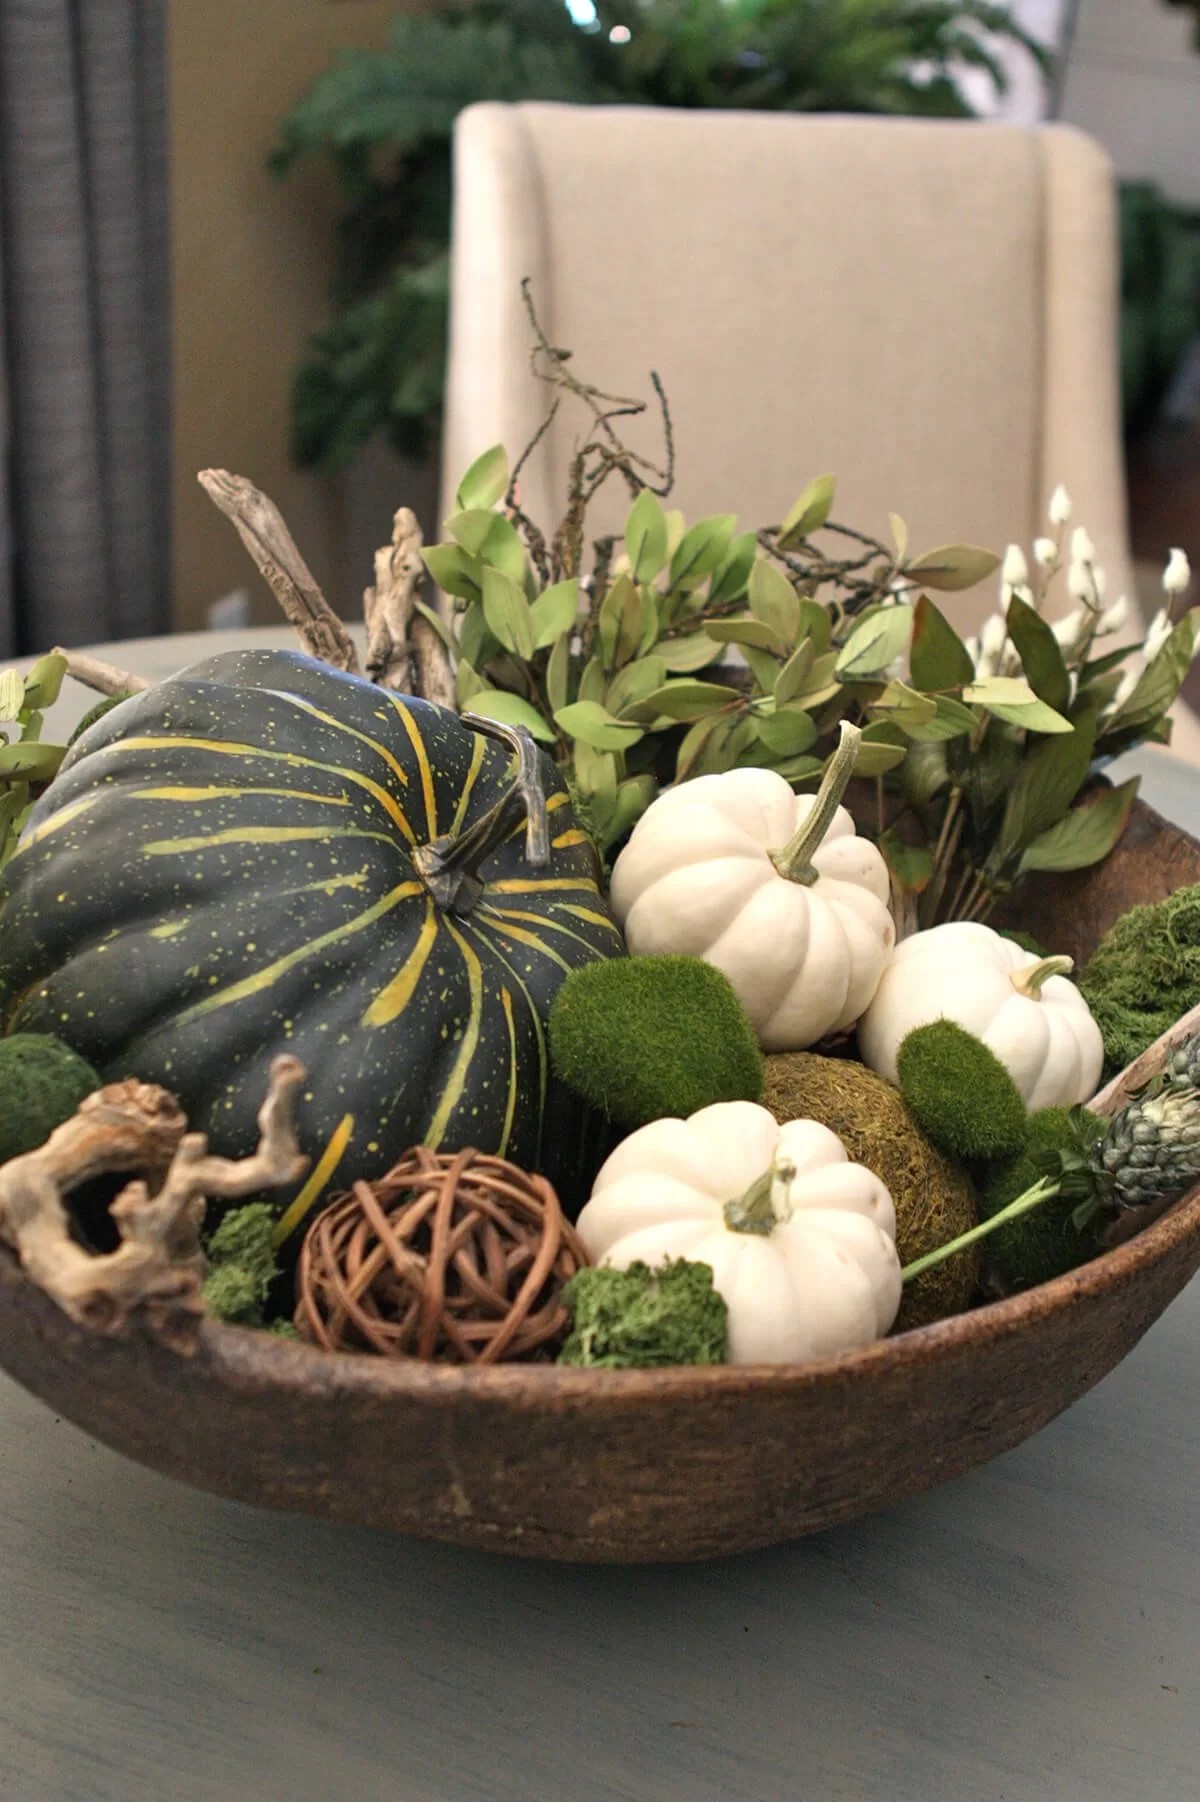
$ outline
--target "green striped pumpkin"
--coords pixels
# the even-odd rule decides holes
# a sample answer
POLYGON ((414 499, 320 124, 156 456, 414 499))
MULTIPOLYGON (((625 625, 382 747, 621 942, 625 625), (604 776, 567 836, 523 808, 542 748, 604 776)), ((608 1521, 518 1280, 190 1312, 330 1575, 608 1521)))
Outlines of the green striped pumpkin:
POLYGON ((218 1153, 243 1156, 253 1145, 269 1056, 288 1050, 309 1070, 299 1126, 314 1172, 285 1206, 289 1228, 298 1225, 322 1191, 382 1172, 414 1142, 455 1150, 470 1144, 536 1167, 551 1090, 544 1027, 553 996, 570 968, 624 950, 596 883, 594 853, 553 764, 539 753, 548 796, 549 864, 531 868, 520 823, 482 861, 477 903, 457 916, 434 902, 412 859, 423 844, 467 831, 512 787, 512 752, 445 709, 388 692, 294 653, 256 651, 219 655, 113 708, 79 740, 39 804, 4 875, 0 935, 0 1008, 4 1031, 55 1032, 111 1079, 133 1074, 171 1089, 218 1153))

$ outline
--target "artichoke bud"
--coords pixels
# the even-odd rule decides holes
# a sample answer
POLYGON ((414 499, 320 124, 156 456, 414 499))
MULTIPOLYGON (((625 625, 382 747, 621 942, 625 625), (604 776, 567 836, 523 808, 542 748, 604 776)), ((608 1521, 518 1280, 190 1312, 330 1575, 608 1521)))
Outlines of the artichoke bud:
POLYGON ((1114 1116, 1099 1148, 1097 1173, 1111 1201, 1119 1208, 1139 1208, 1173 1202, 1200 1178, 1200 1090, 1193 1086, 1190 1073, 1197 1069, 1196 1046, 1190 1045, 1173 1056, 1164 1077, 1114 1116))

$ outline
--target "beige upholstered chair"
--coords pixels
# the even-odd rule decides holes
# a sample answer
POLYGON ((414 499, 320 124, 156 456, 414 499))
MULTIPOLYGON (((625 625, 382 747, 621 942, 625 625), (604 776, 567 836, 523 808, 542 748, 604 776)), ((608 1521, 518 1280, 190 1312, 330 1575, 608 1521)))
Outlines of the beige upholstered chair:
MULTIPOLYGON (((518 452, 542 420, 548 395, 529 375, 529 335, 518 284, 529 275, 545 329, 587 379, 622 394, 649 395, 648 368, 660 371, 674 418, 679 463, 674 502, 689 514, 736 510, 747 525, 776 521, 814 473, 838 473, 837 517, 885 533, 889 509, 904 515, 917 549, 956 539, 1002 548, 1044 532, 1047 498, 1064 482, 1108 572, 1110 597, 1133 590, 1126 526, 1116 354, 1116 238, 1112 170, 1097 144, 1068 127, 489 103, 461 115, 456 139, 453 309, 444 462, 445 494, 474 454, 497 440, 518 452)), ((565 469, 583 416, 566 406, 526 466, 522 502, 536 520, 553 523, 561 516, 565 469)), ((974 627, 996 601, 994 584, 951 602, 957 622, 974 627)), ((659 446, 654 413, 638 425, 645 450, 659 446)), ((620 518, 622 492, 610 493, 606 526, 620 518)))

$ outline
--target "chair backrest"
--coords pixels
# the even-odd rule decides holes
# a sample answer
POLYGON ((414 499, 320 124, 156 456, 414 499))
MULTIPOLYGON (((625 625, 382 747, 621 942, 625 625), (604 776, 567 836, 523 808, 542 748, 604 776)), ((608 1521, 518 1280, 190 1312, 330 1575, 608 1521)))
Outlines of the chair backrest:
MULTIPOLYGON (((1131 587, 1119 422, 1115 205, 1111 168, 1097 144, 1073 129, 979 123, 487 103, 467 109, 457 126, 450 369, 444 449, 445 497, 472 456, 499 440, 514 454, 534 437, 548 398, 529 373, 530 335, 518 285, 528 275, 550 341, 572 349, 580 376, 617 393, 651 397, 647 369, 659 370, 670 402, 679 457, 674 503, 689 515, 737 510, 746 526, 776 522, 813 474, 838 474, 837 518, 886 534, 888 510, 906 518, 916 549, 959 539, 1001 549, 1045 530, 1045 506, 1055 484, 1065 482, 1109 572, 1109 596, 1131 587)), ((566 468, 584 416, 567 406, 532 455, 522 481, 522 504, 540 522, 556 523, 563 510, 566 468)), ((956 621, 973 624, 995 604, 991 586, 955 603, 956 621)), ((611 530, 627 502, 614 483, 596 527, 611 530)), ((660 442, 654 410, 636 426, 636 445, 652 453, 660 442)))

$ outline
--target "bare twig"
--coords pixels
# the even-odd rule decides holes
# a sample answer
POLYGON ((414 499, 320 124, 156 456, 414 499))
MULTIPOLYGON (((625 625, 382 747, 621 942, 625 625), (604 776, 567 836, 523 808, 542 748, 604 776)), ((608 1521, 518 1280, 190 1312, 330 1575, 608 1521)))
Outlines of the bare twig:
POLYGON ((206 1136, 186 1133, 186 1121, 174 1099, 163 1089, 131 1080, 96 1091, 40 1148, 0 1166, 0 1237, 15 1249, 30 1277, 75 1321, 99 1333, 116 1334, 136 1324, 183 1354, 194 1352, 203 1311, 201 1286, 205 1266, 199 1239, 207 1198, 237 1199, 265 1187, 299 1181, 309 1166, 294 1137, 293 1106, 306 1072, 295 1058, 279 1056, 271 1065, 268 1093, 258 1117, 260 1143, 252 1157, 236 1161, 208 1156, 206 1136), (115 1251, 94 1255, 72 1237, 69 1196, 93 1178, 127 1173, 133 1177, 110 1207, 121 1241, 115 1251))
POLYGON ((539 427, 514 464, 504 499, 505 509, 512 523, 523 535, 529 555, 544 586, 549 586, 553 578, 548 546, 543 532, 520 506, 520 476, 530 456, 549 430, 560 409, 562 396, 557 394, 539 427))
POLYGON ((274 503, 245 478, 220 469, 199 471, 198 480, 216 506, 230 519, 310 655, 354 674, 361 674, 356 649, 347 628, 326 601, 274 503))
POLYGON ((673 432, 665 392, 656 371, 650 376, 663 413, 667 462, 663 468, 626 446, 612 427, 613 419, 639 416, 647 410, 647 402, 635 398, 613 395, 579 379, 567 366, 572 353, 550 344, 537 314, 528 277, 520 285, 534 340, 530 364, 537 378, 572 394, 590 410, 601 436, 608 442, 605 454, 615 453, 615 466, 638 487, 650 486, 663 497, 669 492, 674 480, 674 453, 673 432))
POLYGON ((82 684, 105 696, 124 696, 147 689, 151 685, 146 678, 132 674, 104 661, 76 651, 55 647, 53 654, 64 659, 67 666, 67 674, 82 684))

